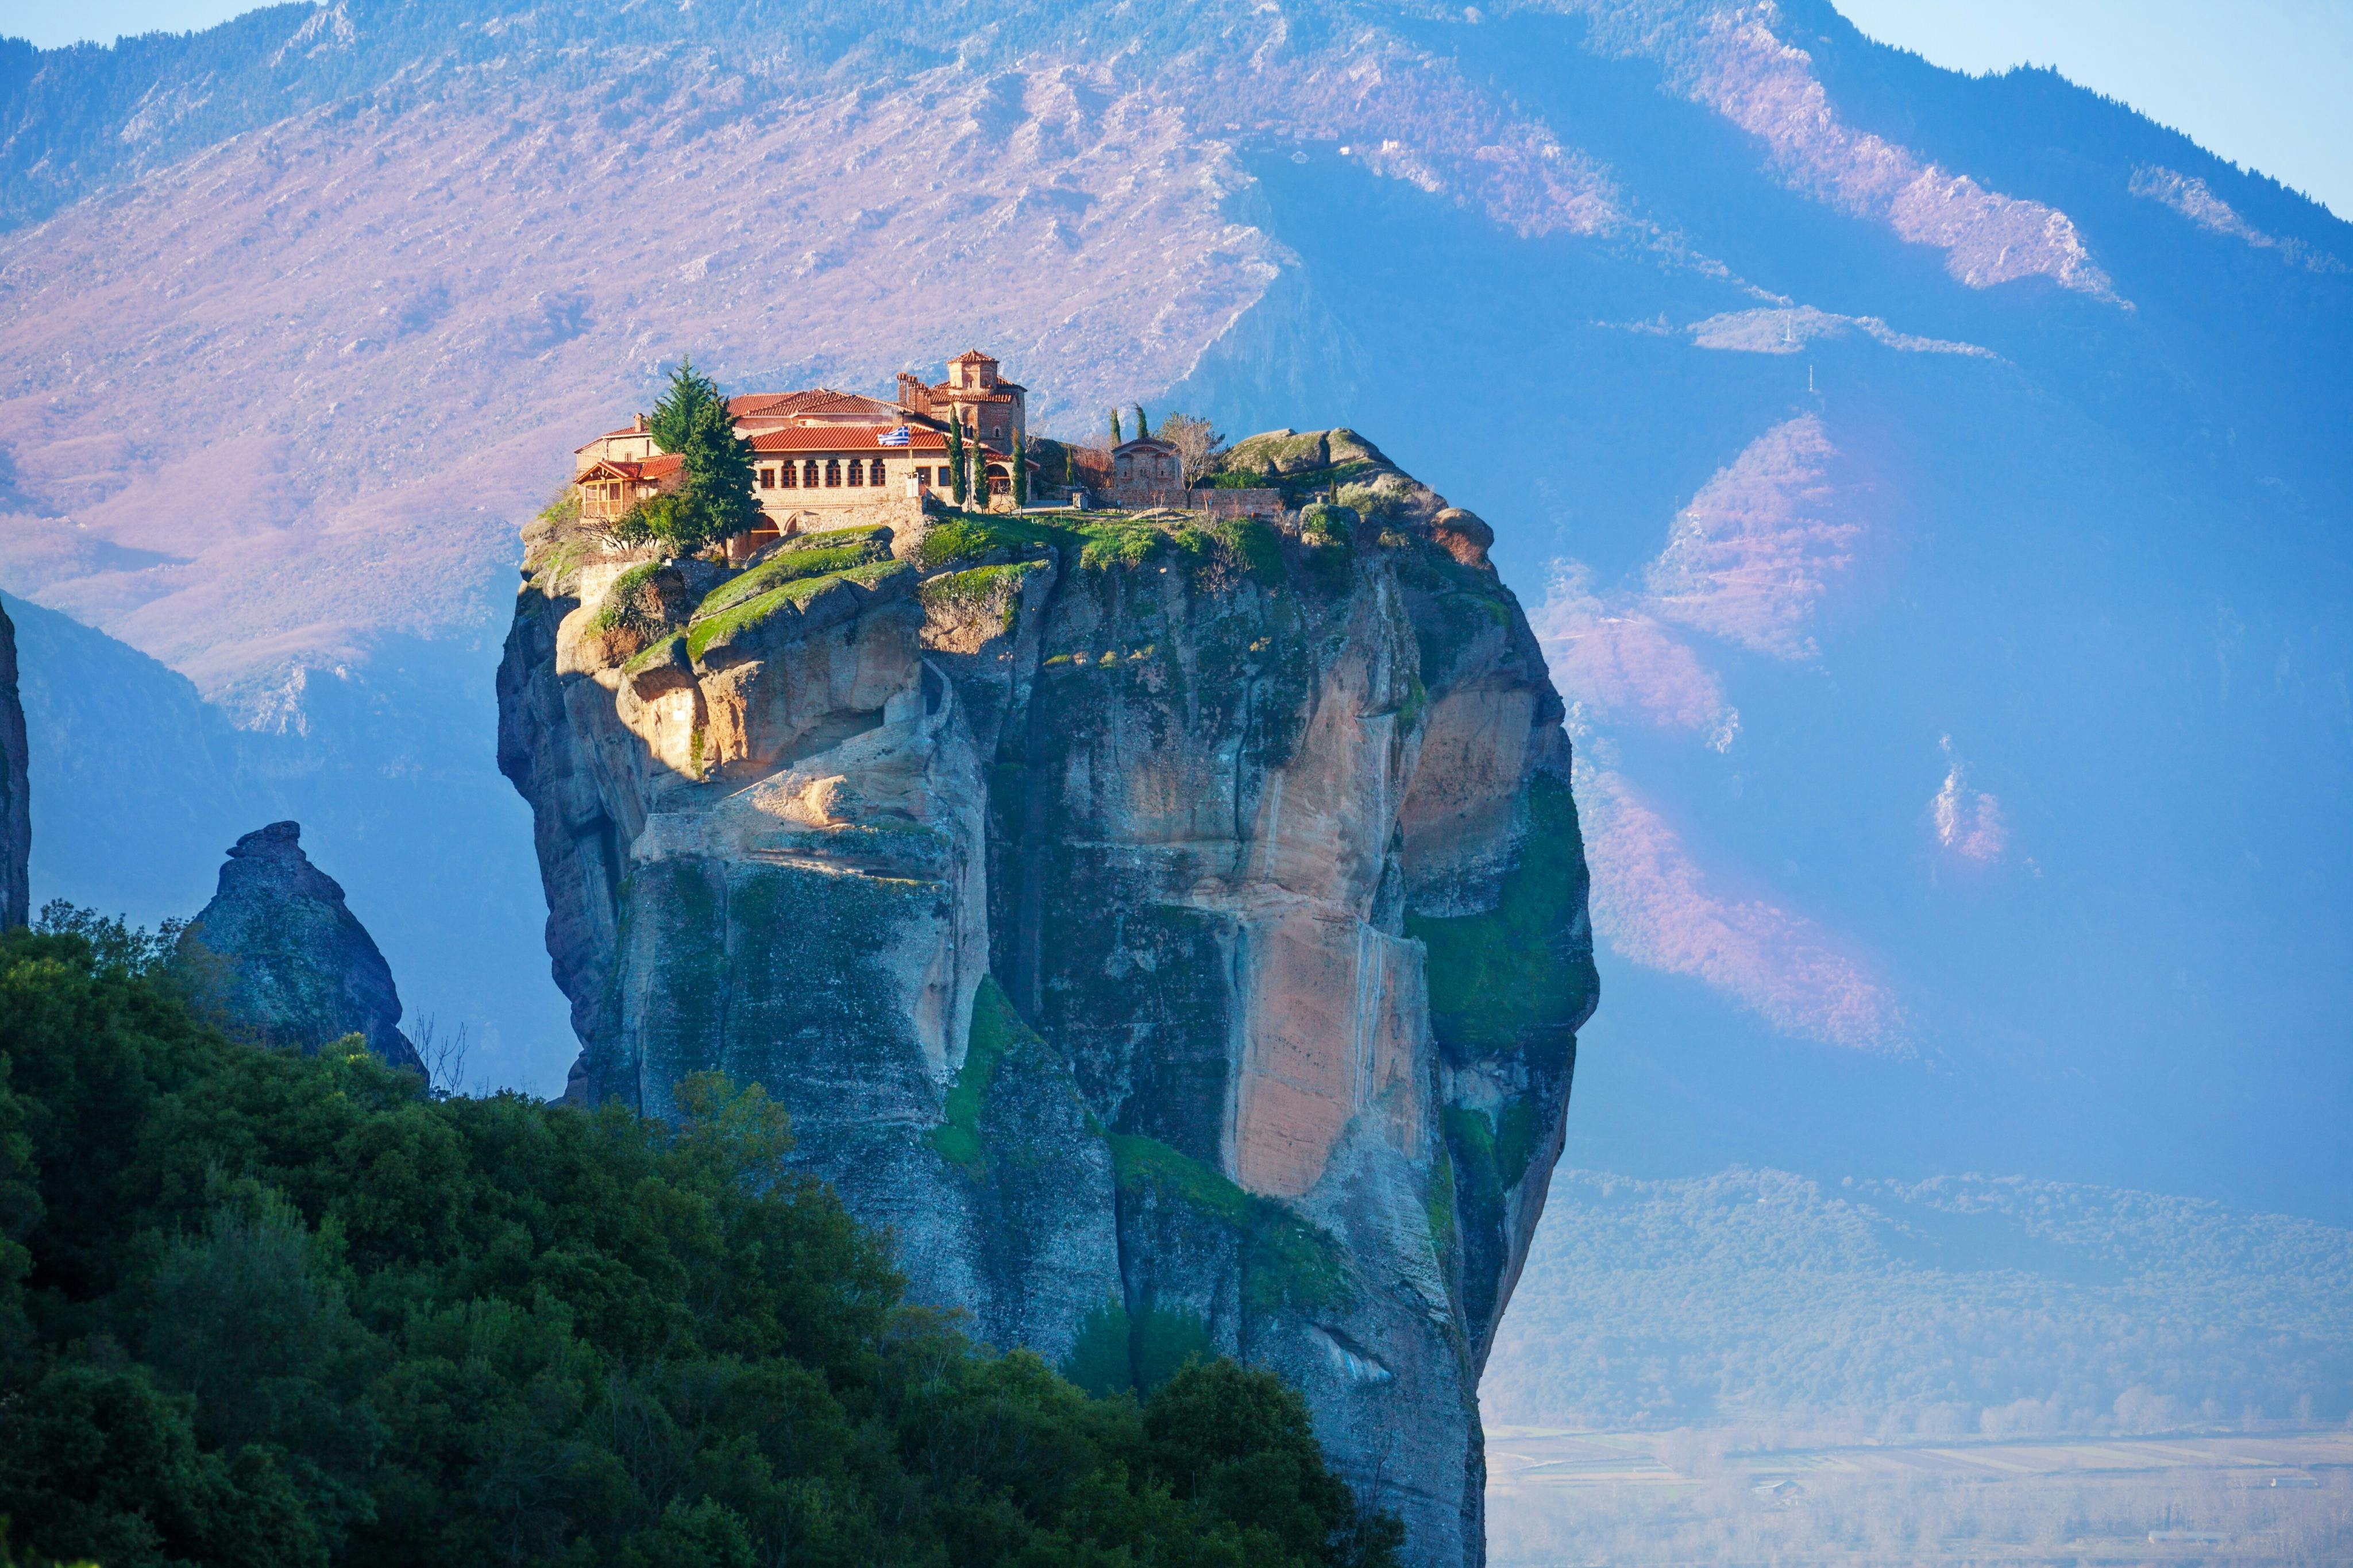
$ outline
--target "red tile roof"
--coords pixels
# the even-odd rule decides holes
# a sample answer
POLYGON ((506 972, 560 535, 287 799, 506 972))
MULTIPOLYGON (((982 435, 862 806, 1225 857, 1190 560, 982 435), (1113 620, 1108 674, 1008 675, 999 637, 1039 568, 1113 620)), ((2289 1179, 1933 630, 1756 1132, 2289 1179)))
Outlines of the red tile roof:
POLYGON ((749 438, 755 453, 765 455, 786 453, 818 455, 843 454, 886 457, 895 453, 933 457, 945 453, 945 437, 939 432, 913 424, 907 425, 912 438, 907 446, 881 447, 879 437, 897 426, 877 424, 794 426, 752 432, 749 438))
POLYGON ((781 394, 745 395, 729 399, 730 413, 738 420, 769 421, 804 416, 849 413, 881 418, 896 415, 896 405, 866 395, 822 387, 781 394))
POLYGON ((617 459, 600 459, 581 474, 575 482, 584 482, 597 477, 602 469, 612 477, 625 479, 659 481, 677 474, 682 470, 682 458, 673 454, 657 454, 642 460, 617 459))

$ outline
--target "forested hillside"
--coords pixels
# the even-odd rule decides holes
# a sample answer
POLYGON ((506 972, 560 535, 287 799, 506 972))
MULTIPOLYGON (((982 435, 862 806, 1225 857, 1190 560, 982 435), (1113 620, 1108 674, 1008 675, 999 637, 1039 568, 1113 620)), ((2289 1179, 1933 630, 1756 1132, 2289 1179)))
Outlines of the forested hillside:
POLYGON ((19 1559, 94 1559, 109 1568, 522 1563, 606 1565, 1160 1563, 1241 1568, 1392 1563, 1395 1523, 1363 1513, 1323 1461, 1300 1400, 1269 1374, 1197 1362, 1147 1394, 1090 1398, 1033 1356, 978 1351, 938 1315, 905 1308, 882 1241, 854 1226, 828 1189, 787 1169, 790 1130, 765 1097, 710 1075, 687 1084, 677 1124, 545 1107, 521 1098, 437 1099, 353 1043, 305 1058, 234 1042, 194 1013, 167 943, 82 913, 51 910, 42 931, 0 933, 0 1506, 19 1559))

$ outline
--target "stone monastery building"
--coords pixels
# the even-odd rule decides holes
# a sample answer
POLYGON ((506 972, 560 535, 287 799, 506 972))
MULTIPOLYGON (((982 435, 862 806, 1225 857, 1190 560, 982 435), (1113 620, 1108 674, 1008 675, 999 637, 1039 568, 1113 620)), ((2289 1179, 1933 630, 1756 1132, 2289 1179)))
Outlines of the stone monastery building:
MULTIPOLYGON (((951 483, 946 433, 952 422, 981 447, 989 495, 1010 496, 1010 454, 1017 440, 1026 440, 1026 388, 997 375, 997 361, 974 349, 949 361, 947 380, 928 385, 911 374, 899 374, 896 403, 827 388, 733 396, 728 402, 737 433, 752 445, 763 521, 746 542, 754 548, 770 537, 852 522, 849 514, 896 502, 895 511, 951 483)), ((681 457, 659 450, 641 413, 630 426, 607 433, 575 449, 575 480, 586 517, 617 520, 635 501, 677 486, 683 479, 681 457)))

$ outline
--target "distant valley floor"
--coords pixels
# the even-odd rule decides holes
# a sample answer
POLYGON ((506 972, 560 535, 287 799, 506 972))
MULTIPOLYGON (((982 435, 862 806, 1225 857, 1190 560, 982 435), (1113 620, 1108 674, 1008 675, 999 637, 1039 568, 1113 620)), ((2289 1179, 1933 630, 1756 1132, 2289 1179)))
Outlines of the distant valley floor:
POLYGON ((2353 1430, 1934 1443, 1747 1449, 1736 1433, 1573 1431, 1498 1426, 1489 1433, 1490 1560, 1500 1568, 1549 1568, 1553 1564, 1931 1563, 2353 1563, 2353 1430))

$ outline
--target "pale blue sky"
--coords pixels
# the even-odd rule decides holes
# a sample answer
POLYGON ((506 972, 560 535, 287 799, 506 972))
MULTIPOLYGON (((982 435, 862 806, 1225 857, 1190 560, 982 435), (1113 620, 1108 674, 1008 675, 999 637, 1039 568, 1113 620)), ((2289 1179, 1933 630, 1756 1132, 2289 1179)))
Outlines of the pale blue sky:
POLYGON ((1867 35, 1915 51, 1936 64, 1977 73, 2022 64, 2052 65, 2074 81, 2129 103, 2148 116, 2190 135, 2211 152, 2273 176, 2327 204, 2340 216, 2353 216, 2353 0, 1834 0, 1867 35))
MULTIPOLYGON (((2189 133, 2214 152, 2273 175, 2330 205, 2341 216, 2353 216, 2353 0, 1838 0, 1841 9, 1869 34, 1955 68, 1980 71, 2022 63, 2044 64, 2189 133)), ((110 41, 119 34, 206 26, 250 7, 247 0, 0 0, 0 29, 49 47, 83 38, 110 41)))

